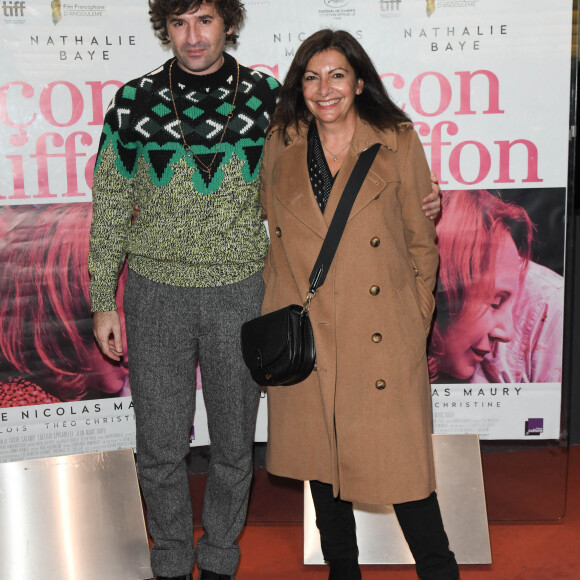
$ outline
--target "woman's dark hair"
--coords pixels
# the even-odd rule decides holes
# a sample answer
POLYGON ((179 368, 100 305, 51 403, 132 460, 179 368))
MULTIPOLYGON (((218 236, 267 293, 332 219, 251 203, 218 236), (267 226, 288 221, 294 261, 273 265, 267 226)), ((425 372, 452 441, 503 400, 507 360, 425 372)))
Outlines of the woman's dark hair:
POLYGON ((278 105, 272 119, 271 127, 282 129, 285 133, 290 126, 298 128, 301 122, 309 122, 311 115, 305 103, 302 92, 302 81, 308 63, 313 56, 328 49, 335 49, 342 53, 352 67, 356 78, 364 80, 363 92, 355 97, 356 111, 361 118, 379 129, 396 129, 400 122, 409 122, 410 118, 391 100, 371 60, 359 42, 348 31, 323 29, 310 36, 300 45, 292 62, 280 91, 278 105))
POLYGON ((167 18, 173 15, 180 15, 192 11, 197 11, 204 4, 213 4, 217 11, 224 21, 226 30, 233 27, 234 32, 226 35, 226 42, 233 44, 237 43, 238 35, 235 31, 239 29, 244 17, 244 4, 238 0, 149 0, 149 9, 150 19, 157 36, 163 44, 169 44, 170 42, 166 24, 167 18))

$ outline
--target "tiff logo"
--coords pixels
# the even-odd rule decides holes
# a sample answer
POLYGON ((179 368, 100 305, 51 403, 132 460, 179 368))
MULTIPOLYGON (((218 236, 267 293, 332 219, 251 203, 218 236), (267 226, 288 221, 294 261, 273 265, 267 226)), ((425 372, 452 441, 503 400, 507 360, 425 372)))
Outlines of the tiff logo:
POLYGON ((2 6, 3 13, 5 17, 24 17, 25 1, 10 1, 9 2, 3 1, 2 6))
POLYGON ((400 5, 402 0, 379 0, 380 8, 380 10, 384 12, 389 11, 399 10, 400 9, 400 5))

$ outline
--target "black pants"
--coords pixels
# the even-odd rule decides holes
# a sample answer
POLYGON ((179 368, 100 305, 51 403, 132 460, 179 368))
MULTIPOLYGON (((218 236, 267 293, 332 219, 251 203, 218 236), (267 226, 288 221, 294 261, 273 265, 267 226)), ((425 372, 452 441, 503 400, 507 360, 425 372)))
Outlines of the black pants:
MULTIPOLYGON (((449 549, 447 536, 444 529, 436 493, 434 492, 428 497, 421 500, 398 504, 393 506, 404 535, 416 563, 417 574, 421 580, 457 580, 460 576, 453 552, 449 549)), ((325 561, 330 562, 341 560, 358 560, 358 549, 356 535, 356 526, 353 512, 352 503, 333 497, 332 486, 318 481, 311 481, 310 485, 316 513, 316 524, 320 532, 322 551, 325 561)), ((354 572, 350 577, 354 580, 361 577, 354 572)))

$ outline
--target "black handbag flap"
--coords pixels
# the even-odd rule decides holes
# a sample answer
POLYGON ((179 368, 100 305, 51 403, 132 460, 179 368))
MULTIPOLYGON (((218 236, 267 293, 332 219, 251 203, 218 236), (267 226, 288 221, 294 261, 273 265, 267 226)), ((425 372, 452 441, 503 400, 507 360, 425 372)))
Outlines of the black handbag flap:
POLYGON ((242 343, 242 353, 244 361, 249 369, 259 369, 268 368, 271 363, 279 359, 288 348, 293 325, 302 312, 304 307, 294 304, 249 321, 243 324, 241 329, 242 343))

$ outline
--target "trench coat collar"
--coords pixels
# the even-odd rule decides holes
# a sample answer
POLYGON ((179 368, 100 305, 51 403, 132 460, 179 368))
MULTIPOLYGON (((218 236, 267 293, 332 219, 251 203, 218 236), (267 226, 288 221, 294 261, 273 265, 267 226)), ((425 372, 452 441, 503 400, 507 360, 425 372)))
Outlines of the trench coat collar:
MULTIPOLYGON (((389 149, 393 151, 397 151, 398 147, 397 133, 391 129, 383 130, 374 127, 370 124, 359 117, 356 118, 355 130, 351 143, 350 150, 356 152, 357 158, 366 149, 377 142, 389 149)), ((284 144, 288 147, 307 140, 308 128, 308 123, 301 123, 298 128, 291 126, 287 129, 287 136, 284 144)), ((401 128, 408 128, 412 127, 412 123, 400 123, 401 128)))
MULTIPOLYGON (((378 130, 357 116, 354 135, 349 149, 331 191, 324 214, 319 209, 310 184, 307 163, 307 142, 308 126, 302 123, 299 128, 289 128, 285 141, 286 147, 278 161, 293 169, 290 183, 287 182, 281 190, 275 193, 290 212, 322 238, 326 236, 327 231, 349 177, 361 153, 375 143, 379 143, 384 147, 392 151, 397 151, 398 144, 397 133, 392 130, 378 130)), ((372 170, 372 166, 358 194, 349 217, 351 219, 380 194, 386 185, 386 179, 372 170)))

